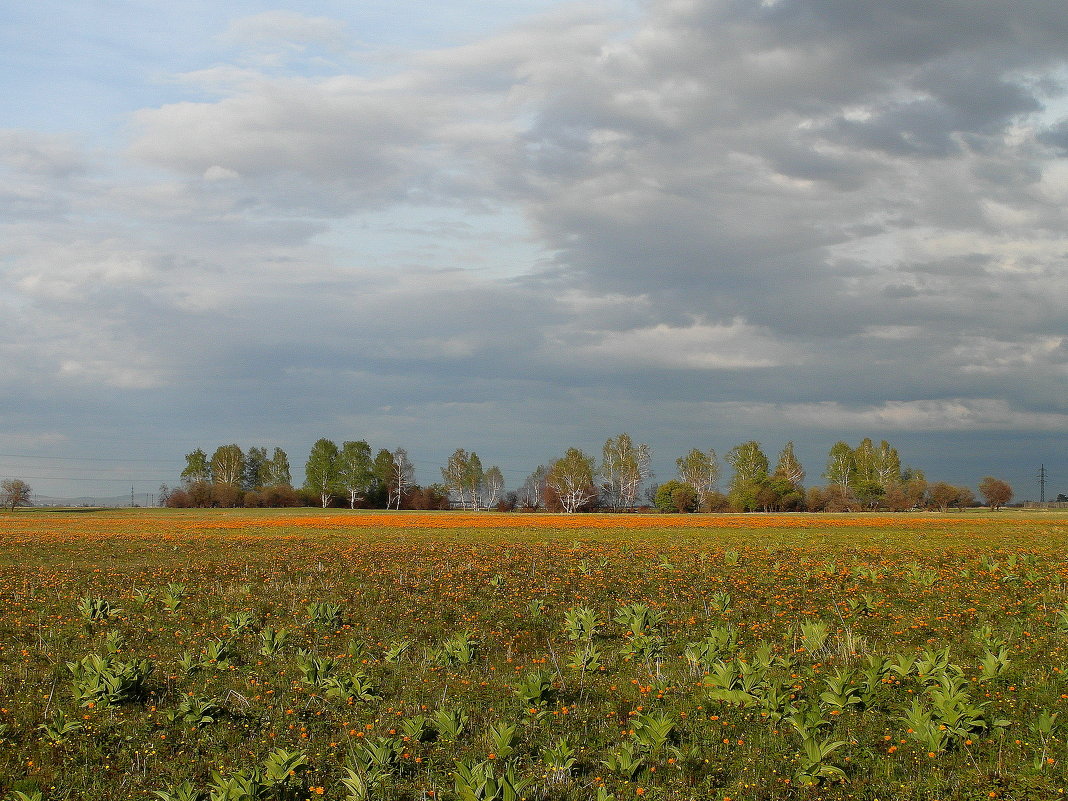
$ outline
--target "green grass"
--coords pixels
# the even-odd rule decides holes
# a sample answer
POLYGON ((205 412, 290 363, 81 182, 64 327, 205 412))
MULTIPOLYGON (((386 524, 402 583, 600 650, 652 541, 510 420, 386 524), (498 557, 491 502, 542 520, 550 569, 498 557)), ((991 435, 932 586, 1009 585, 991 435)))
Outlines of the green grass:
POLYGON ((220 800, 228 783, 257 774, 260 798, 360 798, 404 799, 505 797, 501 779, 509 770, 524 797, 532 799, 657 798, 1057 798, 1064 787, 1068 567, 1063 548, 1068 515, 1044 513, 696 518, 644 518, 636 529, 633 517, 557 518, 474 518, 463 528, 433 528, 458 516, 396 515, 377 518, 333 510, 242 511, 144 510, 55 513, 26 510, 0 517, 0 793, 41 791, 43 798, 118 799, 176 796, 182 783, 220 800), (85 674, 102 665, 118 688, 110 704, 85 674), (287 754, 299 758, 292 776, 272 784, 268 775, 287 754), (592 639, 575 622, 585 609, 596 624, 592 639), (140 659, 152 668, 138 685, 140 659), (287 638, 264 647, 280 629, 287 638))

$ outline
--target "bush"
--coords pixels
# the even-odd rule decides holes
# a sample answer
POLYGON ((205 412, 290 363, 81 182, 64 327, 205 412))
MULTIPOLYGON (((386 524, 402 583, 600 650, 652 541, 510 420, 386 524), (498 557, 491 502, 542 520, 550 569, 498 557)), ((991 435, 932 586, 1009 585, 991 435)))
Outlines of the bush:
POLYGON ((696 507, 697 495, 692 486, 676 480, 672 480, 660 485, 657 489, 654 496, 654 504, 659 511, 668 513, 681 512, 692 512, 696 507))

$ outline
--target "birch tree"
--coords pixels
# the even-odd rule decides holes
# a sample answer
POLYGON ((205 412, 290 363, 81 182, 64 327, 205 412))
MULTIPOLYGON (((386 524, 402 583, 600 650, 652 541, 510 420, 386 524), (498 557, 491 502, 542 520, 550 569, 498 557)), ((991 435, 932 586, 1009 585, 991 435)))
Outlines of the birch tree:
POLYGON ((319 494, 323 509, 327 507, 335 494, 341 491, 338 472, 339 450, 336 444, 330 440, 322 438, 314 444, 309 454, 305 469, 305 488, 319 494))
POLYGON ((640 491, 642 482, 649 476, 649 463, 651 459, 651 450, 647 444, 635 444, 628 434, 624 433, 615 438, 609 438, 605 443, 602 450, 602 464, 599 472, 603 480, 604 500, 612 508, 627 508, 632 507, 640 491))
POLYGON ((546 481, 547 486, 555 492, 565 513, 573 513, 590 501, 597 497, 597 489, 594 482, 594 460, 578 449, 570 448, 562 458, 553 463, 549 470, 546 481))
POLYGON ((267 486, 291 486, 292 482, 291 471, 287 453, 279 447, 275 447, 271 458, 268 465, 267 474, 264 485, 267 486))
POLYGON ((732 505, 736 508, 749 511, 760 507, 758 496, 762 484, 768 477, 769 462, 759 443, 755 441, 749 441, 731 449, 726 456, 726 461, 734 470, 729 494, 732 505))
POLYGON ((884 489, 888 489, 901 483, 902 479, 900 458, 897 450, 886 441, 882 440, 877 453, 876 465, 877 479, 884 489))
POLYGON ((530 509, 538 509, 543 503, 546 481, 549 470, 545 465, 539 465, 525 480, 519 491, 520 504, 530 509))
POLYGON ((801 487, 805 477, 805 472, 800 462, 797 458, 794 452, 794 444, 791 440, 784 447, 779 455, 777 464, 775 474, 785 479, 797 488, 801 487))
POLYGON ((374 477, 370 446, 365 440, 358 441, 347 441, 343 443, 338 455, 337 467, 339 484, 349 496, 350 509, 354 509, 356 502, 363 500, 372 485, 374 477))
POLYGON ((387 507, 391 504, 399 511, 402 499, 414 482, 414 466, 408 456, 407 451, 403 448, 397 448, 393 453, 393 473, 390 485, 390 496, 388 500, 387 507))
POLYGON ((697 495, 699 509, 706 509, 710 496, 714 492, 720 476, 720 465, 715 450, 710 448, 707 453, 693 448, 687 455, 676 460, 678 475, 681 482, 692 487, 697 495))
POLYGON ((212 457, 210 465, 212 479, 212 483, 218 486, 222 486, 239 488, 243 483, 245 468, 245 457, 241 448, 236 444, 217 447, 212 457))
POLYGON ((484 505, 489 508, 496 507, 503 494, 505 484, 503 474, 498 466, 494 465, 485 471, 482 482, 483 490, 483 497, 484 505))
POLYGON ((464 509, 477 509, 479 505, 483 474, 481 463, 476 453, 470 453, 459 447, 449 458, 446 467, 441 469, 444 485, 464 509))
POLYGON ((185 456, 186 462, 186 466, 180 474, 181 481, 187 485, 198 483, 209 482, 211 477, 211 473, 207 455, 203 450, 199 448, 185 456))
POLYGON ((827 465, 824 477, 831 483, 838 486, 844 491, 848 491, 855 473, 855 466, 854 451, 846 442, 840 441, 833 445, 829 453, 827 465))

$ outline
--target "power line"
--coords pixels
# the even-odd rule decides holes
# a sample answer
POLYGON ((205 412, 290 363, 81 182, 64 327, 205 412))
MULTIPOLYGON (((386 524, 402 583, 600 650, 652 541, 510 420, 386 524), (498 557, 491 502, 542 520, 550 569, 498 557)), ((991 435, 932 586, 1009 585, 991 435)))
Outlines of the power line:
POLYGON ((181 460, 175 459, 120 458, 116 457, 104 457, 88 456, 84 457, 62 456, 51 456, 20 454, 12 454, 0 453, 0 458, 20 458, 50 460, 65 461, 115 462, 152 462, 162 464, 179 464, 181 460))

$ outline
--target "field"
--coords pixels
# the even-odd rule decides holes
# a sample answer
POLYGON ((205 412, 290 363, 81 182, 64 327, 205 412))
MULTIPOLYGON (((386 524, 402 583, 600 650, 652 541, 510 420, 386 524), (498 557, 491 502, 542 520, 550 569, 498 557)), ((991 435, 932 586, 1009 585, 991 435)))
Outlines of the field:
POLYGON ((0 798, 87 799, 572 799, 917 799, 1060 798, 1067 784, 1068 515, 1058 513, 660 516, 157 510, 25 511, 0 516, 0 798))

